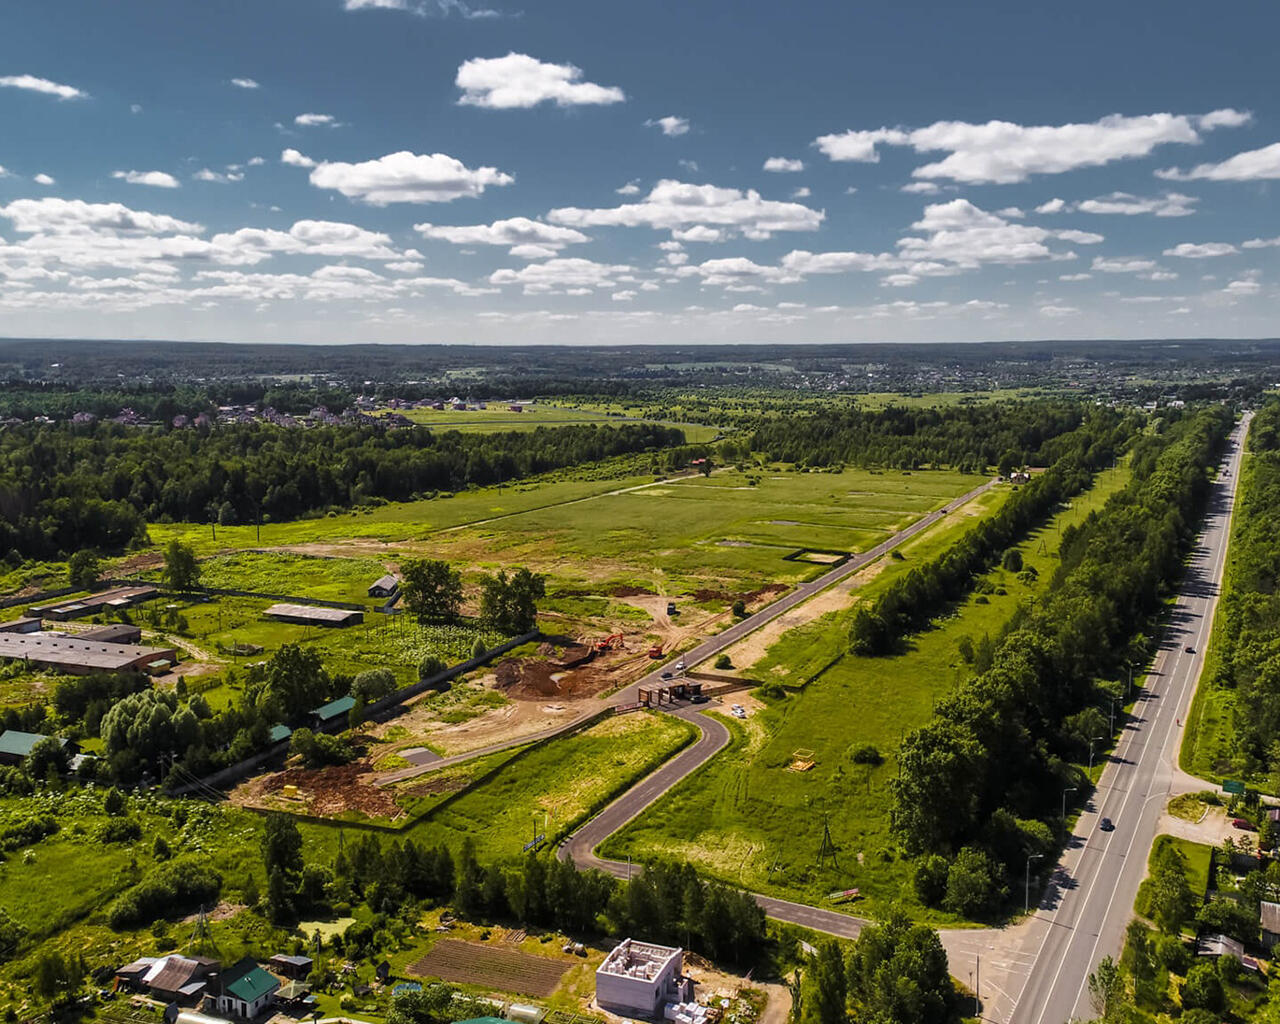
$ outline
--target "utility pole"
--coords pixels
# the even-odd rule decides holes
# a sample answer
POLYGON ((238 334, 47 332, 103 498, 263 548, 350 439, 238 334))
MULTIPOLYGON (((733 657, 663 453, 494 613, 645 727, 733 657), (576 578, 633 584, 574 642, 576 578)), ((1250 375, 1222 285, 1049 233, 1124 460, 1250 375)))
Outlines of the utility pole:
POLYGON ((1024 913, 1029 912, 1030 867, 1032 862, 1042 858, 1044 854, 1035 854, 1028 856, 1026 864, 1026 877, 1024 907, 1024 913))
POLYGON ((1062 796, 1062 812, 1061 817, 1062 823, 1065 829, 1065 807, 1067 794, 1077 791, 1077 787, 1070 787, 1065 789, 1064 790, 1062 796))

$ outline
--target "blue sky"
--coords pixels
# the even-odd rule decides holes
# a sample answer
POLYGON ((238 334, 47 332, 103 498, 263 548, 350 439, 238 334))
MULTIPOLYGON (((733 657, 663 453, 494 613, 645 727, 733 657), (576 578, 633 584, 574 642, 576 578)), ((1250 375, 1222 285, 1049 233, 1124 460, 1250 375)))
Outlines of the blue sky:
POLYGON ((892 341, 1276 335, 1280 242, 1273 183, 1280 179, 1280 76, 1274 56, 1280 9, 1270 4, 1164 2, 1044 4, 660 2, 637 4, 502 0, 169 0, 10 0, 0 45, 0 335, 335 342, 575 343, 892 341))

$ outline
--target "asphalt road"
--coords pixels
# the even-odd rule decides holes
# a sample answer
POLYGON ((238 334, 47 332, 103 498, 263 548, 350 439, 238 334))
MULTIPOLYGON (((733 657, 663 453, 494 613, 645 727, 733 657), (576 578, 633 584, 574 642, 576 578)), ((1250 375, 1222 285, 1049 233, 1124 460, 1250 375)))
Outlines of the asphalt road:
MULTIPOLYGON (((991 488, 997 481, 993 479, 921 518, 869 550, 852 556, 846 561, 813 580, 802 584, 762 609, 678 656, 677 660, 691 667, 706 661, 820 592, 852 575, 918 533, 933 525, 953 510, 967 503, 991 488)), ((460 762, 538 740, 546 739, 576 727, 586 719, 599 712, 600 708, 591 708, 581 714, 539 732, 492 744, 483 748, 380 775, 376 781, 378 786, 386 786, 438 770, 460 762)), ((642 678, 613 694, 607 702, 612 705, 634 704, 640 687, 653 687, 663 684, 662 673, 672 671, 668 663, 659 666, 642 678)), ((710 751, 703 748, 704 758, 691 765, 685 762, 685 771, 672 781, 678 781, 724 746, 725 741, 710 751)), ((698 742, 656 773, 660 774, 711 739, 705 733, 698 742)), ((632 793, 647 785, 651 776, 633 788, 632 793)), ((654 794, 652 800, 661 795, 665 789, 654 794)))
MULTIPOLYGON (((1087 990, 1087 978, 1104 956, 1118 957, 1159 822, 1175 779, 1183 726, 1202 667, 1222 578, 1241 458, 1242 440, 1249 422, 1246 416, 1233 433, 1225 464, 1227 471, 1216 480, 1207 517, 1146 686, 1083 814, 1035 914, 1035 932, 1042 933, 1032 966, 1008 1019, 1013 1024, 1062 1024, 1070 1019, 1094 1016, 1087 990), (1102 832, 1098 826, 1104 816, 1115 824, 1114 832, 1102 832)), ((1003 1014, 984 1013, 986 1019, 1006 1020, 1003 1014)))

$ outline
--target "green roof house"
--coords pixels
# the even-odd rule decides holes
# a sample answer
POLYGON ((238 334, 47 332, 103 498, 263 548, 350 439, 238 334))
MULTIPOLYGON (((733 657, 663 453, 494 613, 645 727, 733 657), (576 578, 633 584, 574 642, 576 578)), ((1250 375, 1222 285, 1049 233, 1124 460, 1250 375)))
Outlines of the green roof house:
POLYGON ((317 725, 321 727, 342 716, 346 716, 357 703, 353 696, 348 695, 334 700, 315 709, 310 713, 314 716, 317 725))
MULTIPOLYGON (((44 735, 9 729, 0 734, 0 764, 19 765, 27 758, 36 744, 48 737, 44 735)), ((67 748, 69 741, 59 736, 58 740, 63 749, 67 748)), ((70 753, 75 753, 78 748, 73 748, 70 753)))
POLYGON ((277 991, 281 986, 280 980, 263 969, 251 958, 245 958, 233 966, 221 972, 212 987, 216 1008, 220 1012, 244 1019, 254 1018, 273 1002, 277 991))

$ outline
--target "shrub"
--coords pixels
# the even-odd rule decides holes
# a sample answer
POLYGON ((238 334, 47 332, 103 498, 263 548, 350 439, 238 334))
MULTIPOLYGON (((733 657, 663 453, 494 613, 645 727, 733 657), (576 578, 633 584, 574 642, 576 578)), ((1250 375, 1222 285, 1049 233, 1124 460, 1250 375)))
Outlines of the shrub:
POLYGON ((747 613, 745 603, 742 599, 737 599, 732 606, 732 614, 739 619, 746 617, 747 613))
POLYGON ((717 658, 713 666, 718 670, 728 670, 733 668, 732 662, 728 654, 721 653, 717 658))
POLYGON ((222 878, 206 865, 192 858, 179 858, 154 868, 139 883, 116 899, 109 908, 107 914, 108 924, 114 929, 135 927, 160 917, 176 917, 201 907, 210 907, 215 904, 221 890, 222 878))
POLYGON ((100 843, 128 843, 136 841, 141 838, 141 827, 135 819, 122 817, 113 819, 104 823, 96 830, 95 837, 100 843))
POLYGON ((46 837, 55 834, 59 829, 59 823, 51 816, 33 816, 35 815, 7 822, 0 828, 0 849, 14 850, 37 843, 46 837))
POLYGON ((948 875, 950 864, 943 855, 933 854, 919 859, 913 878, 913 886, 917 895, 926 906, 935 907, 941 903, 946 894, 948 875))
POLYGON ((853 763, 875 766, 882 764, 884 759, 878 748, 870 744, 865 744, 854 750, 852 754, 853 763))

